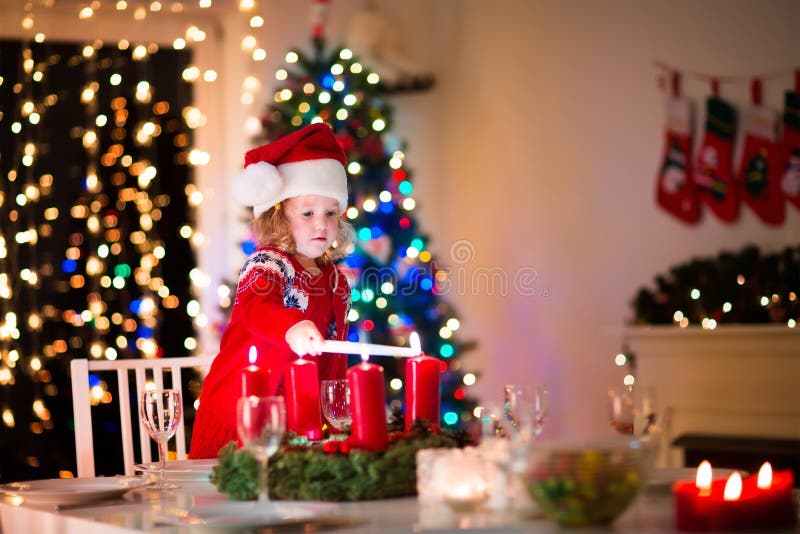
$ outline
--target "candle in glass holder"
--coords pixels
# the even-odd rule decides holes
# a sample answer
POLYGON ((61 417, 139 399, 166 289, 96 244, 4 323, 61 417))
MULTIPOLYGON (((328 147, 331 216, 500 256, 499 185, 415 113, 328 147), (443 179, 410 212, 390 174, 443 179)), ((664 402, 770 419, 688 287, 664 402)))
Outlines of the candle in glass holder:
POLYGON ((769 463, 765 463, 760 470, 758 476, 750 476, 743 479, 739 473, 734 473, 727 479, 710 480, 708 485, 699 475, 695 482, 679 481, 674 486, 676 527, 683 531, 706 532, 710 531, 761 530, 788 527, 796 524, 798 519, 797 508, 792 496, 793 478, 791 471, 778 471, 773 473, 769 463))
POLYGON ((456 512, 470 511, 484 504, 489 497, 485 467, 485 462, 475 449, 448 449, 447 453, 438 458, 434 466, 435 474, 441 488, 442 501, 456 512))
POLYGON ((287 429, 299 436, 304 436, 313 441, 322 439, 321 407, 320 409, 318 369, 316 363, 302 358, 298 358, 287 365, 286 378, 286 395, 287 429))
POLYGON ((372 451, 384 451, 388 446, 388 434, 384 385, 384 373, 382 367, 367 362, 368 356, 362 354, 362 362, 348 369, 347 376, 350 385, 351 397, 351 413, 352 417, 351 430, 351 439, 352 447, 372 451))
POLYGON ((257 355, 257 350, 255 346, 251 346, 248 353, 249 365, 242 370, 241 374, 242 396, 256 396, 258 397, 271 395, 270 373, 268 369, 260 367, 256 365, 257 355))

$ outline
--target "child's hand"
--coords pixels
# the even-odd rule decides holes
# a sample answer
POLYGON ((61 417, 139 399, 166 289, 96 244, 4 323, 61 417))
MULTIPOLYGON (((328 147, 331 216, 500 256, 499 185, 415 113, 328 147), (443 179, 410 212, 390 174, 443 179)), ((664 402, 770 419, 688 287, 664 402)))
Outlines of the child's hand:
POLYGON ((311 320, 303 320, 294 325, 286 332, 285 339, 292 351, 301 356, 306 354, 315 355, 321 354, 321 347, 324 340, 316 326, 311 320))

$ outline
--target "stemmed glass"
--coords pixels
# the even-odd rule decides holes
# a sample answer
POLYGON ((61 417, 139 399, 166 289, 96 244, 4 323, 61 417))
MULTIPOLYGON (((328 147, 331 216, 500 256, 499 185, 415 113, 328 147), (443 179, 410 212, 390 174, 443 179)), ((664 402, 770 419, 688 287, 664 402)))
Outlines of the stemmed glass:
POLYGON ((181 392, 174 389, 167 389, 163 390, 151 390, 143 392, 140 404, 141 418, 151 438, 157 442, 159 455, 159 482, 152 488, 160 490, 174 489, 179 486, 165 482, 166 449, 168 440, 174 435, 181 419, 182 409, 181 392))
POLYGON ((508 474, 512 462, 509 437, 513 434, 510 429, 511 423, 507 420, 503 405, 495 402, 490 402, 481 408, 480 421, 481 446, 485 457, 496 465, 504 474, 508 474))
POLYGON ((514 474, 522 471, 527 461, 528 446, 533 439, 540 434, 547 417, 549 391, 543 383, 529 385, 505 385, 502 404, 490 402, 483 409, 480 417, 483 454, 485 458, 496 465, 505 480, 505 493, 511 504, 515 502, 520 491, 514 480, 514 474))
POLYGON ((655 394, 652 387, 633 385, 622 386, 610 388, 608 392, 608 400, 609 418, 612 428, 623 434, 639 436, 647 436, 655 430, 657 412, 655 394))
POLYGON ((350 427, 352 420, 350 405, 350 390, 348 380, 344 379, 321 380, 320 395, 322 412, 329 423, 335 428, 340 431, 345 431, 350 427))
POLYGON ((509 421, 512 432, 512 439, 518 439, 524 444, 539 436, 547 419, 549 406, 549 390, 545 384, 527 384, 523 385, 511 384, 504 387, 504 407, 506 419, 509 421))
POLYGON ((259 464, 258 481, 259 494, 258 501, 268 501, 268 458, 277 451, 286 428, 286 411, 284 399, 280 396, 268 396, 264 397, 248 396, 239 399, 237 405, 237 425, 238 435, 245 447, 252 452, 259 464))

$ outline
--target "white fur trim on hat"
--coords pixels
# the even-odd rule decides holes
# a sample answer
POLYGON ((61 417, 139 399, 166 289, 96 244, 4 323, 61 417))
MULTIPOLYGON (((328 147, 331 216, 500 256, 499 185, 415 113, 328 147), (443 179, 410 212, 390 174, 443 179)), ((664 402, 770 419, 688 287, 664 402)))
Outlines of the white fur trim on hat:
POLYGON ((283 185, 283 179, 275 166, 265 162, 258 162, 249 165, 236 175, 233 180, 232 193, 237 201, 246 206, 258 206, 271 203, 270 207, 280 201, 279 195, 283 185))
POLYGON ((277 166, 277 171, 282 179, 283 187, 275 197, 261 202, 252 204, 256 217, 278 203, 286 199, 303 195, 319 195, 335 199, 339 203, 340 212, 344 212, 347 207, 347 178, 344 168, 340 162, 334 159, 323 158, 286 163, 277 166))

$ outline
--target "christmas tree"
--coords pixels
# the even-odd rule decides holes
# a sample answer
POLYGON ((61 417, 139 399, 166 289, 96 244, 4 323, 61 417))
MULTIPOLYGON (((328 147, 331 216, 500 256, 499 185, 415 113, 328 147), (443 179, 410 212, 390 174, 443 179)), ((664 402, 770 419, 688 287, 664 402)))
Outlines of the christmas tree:
MULTIPOLYGON (((475 383, 475 374, 464 372, 459 356, 471 345, 455 339, 460 323, 454 311, 439 295, 439 289, 447 280, 447 272, 439 269, 428 247, 429 238, 422 233, 414 216, 415 203, 411 169, 405 165, 404 143, 392 132, 394 110, 387 97, 391 90, 381 82, 379 73, 371 72, 345 47, 326 52, 324 38, 313 37, 313 52, 290 51, 286 56, 286 66, 274 74, 279 83, 262 121, 265 142, 276 139, 300 127, 323 121, 331 125, 347 156, 350 193, 349 206, 345 216, 355 228, 357 238, 355 250, 338 266, 347 274, 352 288, 349 339, 389 345, 408 345, 408 336, 415 331, 420 335, 424 352, 442 360, 442 425, 453 429, 473 420, 475 403, 465 394, 465 387, 475 383)), ((401 361, 381 359, 387 381, 387 394, 394 407, 399 406, 403 393, 404 366, 401 361)), ((253 242, 245 242, 245 253, 253 249, 253 242)))

